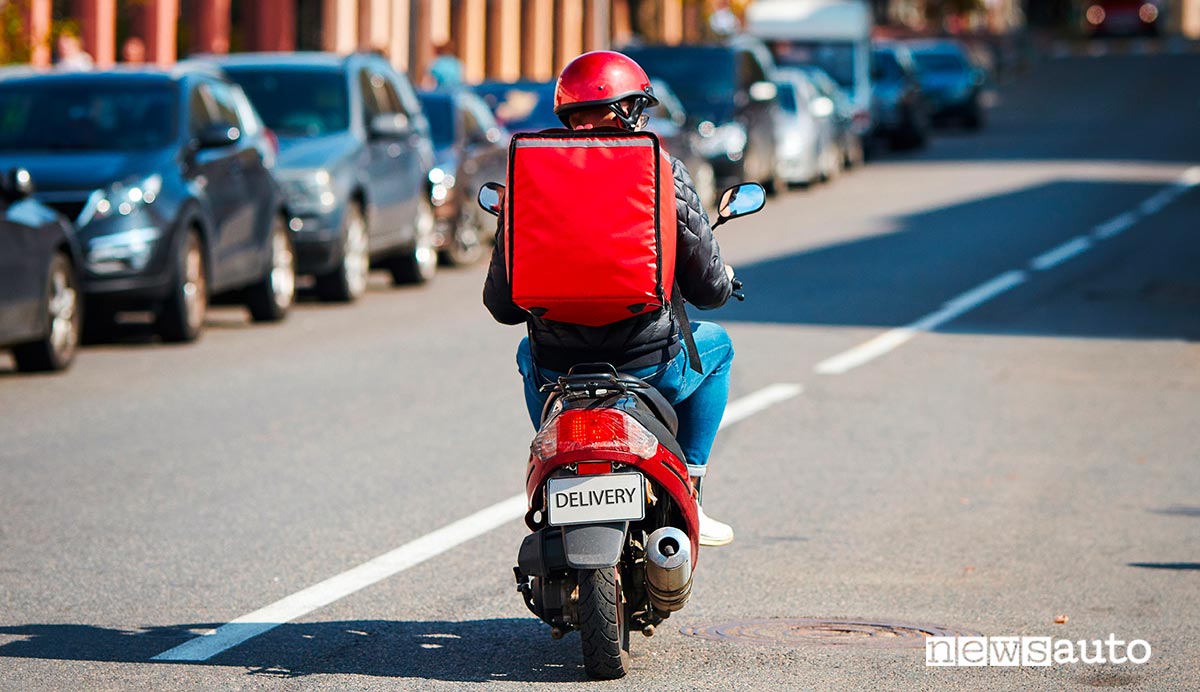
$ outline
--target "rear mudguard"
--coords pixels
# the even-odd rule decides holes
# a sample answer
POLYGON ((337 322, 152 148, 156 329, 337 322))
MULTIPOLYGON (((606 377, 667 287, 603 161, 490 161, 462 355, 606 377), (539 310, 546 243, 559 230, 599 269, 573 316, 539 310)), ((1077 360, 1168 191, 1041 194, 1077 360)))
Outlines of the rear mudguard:
POLYGON ((576 525, 563 527, 564 554, 568 566, 577 569, 600 569, 613 566, 619 562, 625 542, 625 536, 628 526, 627 522, 576 525))
POLYGON ((616 565, 620 559, 628 526, 627 522, 542 528, 526 536, 519 551, 518 566, 521 573, 527 576, 546 578, 563 569, 600 569, 616 565))

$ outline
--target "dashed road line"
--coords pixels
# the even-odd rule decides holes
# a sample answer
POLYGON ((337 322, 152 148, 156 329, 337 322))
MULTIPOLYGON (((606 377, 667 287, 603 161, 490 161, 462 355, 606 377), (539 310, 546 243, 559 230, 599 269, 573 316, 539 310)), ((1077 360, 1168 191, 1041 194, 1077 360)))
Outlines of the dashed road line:
MULTIPOLYGON (((227 650, 428 560, 523 516, 528 508, 524 493, 515 495, 319 583, 288 596, 265 607, 237 618, 217 628, 152 657, 153 662, 203 662, 227 650)), ((725 428, 800 394, 803 390, 799 385, 780 383, 771 385, 729 403, 720 427, 725 428)))
MULTIPOLYGON (((921 333, 932 331, 963 314, 1027 281, 1030 275, 1024 270, 1013 270, 1004 273, 946 302, 940 309, 905 326, 889 330, 846 351, 818 363, 814 368, 816 373, 827 375, 843 374, 891 352, 910 341, 921 333)), ((1045 271, 1058 266, 1088 251, 1100 241, 1110 239, 1134 226, 1138 221, 1161 210, 1188 190, 1200 184, 1200 165, 1189 169, 1171 186, 1142 202, 1137 209, 1125 212, 1094 227, 1089 236, 1077 236, 1033 258, 1028 265, 1033 271, 1045 271)))

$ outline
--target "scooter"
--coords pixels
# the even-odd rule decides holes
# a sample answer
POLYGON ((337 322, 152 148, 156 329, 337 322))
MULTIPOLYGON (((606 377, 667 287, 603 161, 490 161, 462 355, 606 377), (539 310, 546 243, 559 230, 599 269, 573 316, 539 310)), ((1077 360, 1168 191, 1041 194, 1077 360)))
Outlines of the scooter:
MULTIPOLYGON (((699 549, 698 497, 676 437, 679 422, 670 403, 654 387, 603 362, 577 366, 542 391, 549 391, 539 431, 533 441, 525 479, 530 508, 524 519, 531 533, 523 539, 514 571, 517 587, 530 611, 549 625, 555 640, 578 629, 587 675, 601 679, 623 678, 629 667, 630 632, 639 631, 648 638, 670 614, 683 608, 690 598, 699 549)), ((759 183, 742 183, 723 192, 714 228, 733 218, 761 210, 766 194, 759 183)), ((488 213, 499 214, 503 186, 490 182, 480 190, 479 204, 488 213)), ((743 299, 740 282, 735 282, 735 297, 743 299)))

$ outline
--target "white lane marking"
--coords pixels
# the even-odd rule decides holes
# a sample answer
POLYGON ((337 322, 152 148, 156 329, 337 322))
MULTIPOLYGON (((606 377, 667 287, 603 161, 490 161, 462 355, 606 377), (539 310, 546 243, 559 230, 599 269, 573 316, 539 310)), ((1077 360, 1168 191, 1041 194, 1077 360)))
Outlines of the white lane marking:
MULTIPOLYGON (((511 497, 308 588, 302 590, 152 657, 154 661, 204 662, 222 652, 432 558, 523 516, 527 510, 527 497, 522 493, 511 497)), ((779 383, 771 385, 729 403, 719 428, 729 426, 801 393, 800 385, 779 383)))
POLYGON ((221 626, 210 634, 200 636, 153 657, 157 661, 204 661, 247 640, 300 617, 395 574, 421 563, 456 546, 524 515, 527 508, 524 494, 511 497, 344 572, 221 626))
POLYGON ((791 384, 777 383, 769 386, 729 403, 726 408, 720 427, 734 424, 785 400, 798 396, 803 390, 799 384, 791 384))
MULTIPOLYGON (((813 370, 819 374, 833 375, 842 374, 878 358, 900 347, 922 332, 928 332, 1028 280, 1028 273, 1013 269, 949 301, 939 310, 903 327, 889 330, 853 348, 818 363, 813 370)), ((1138 211, 1128 211, 1095 227, 1091 233, 1092 238, 1078 236, 1036 257, 1029 263, 1032 268, 1040 271, 1052 268, 1092 248, 1095 240, 1103 240, 1114 237, 1136 224, 1143 216, 1156 213, 1189 189, 1200 185, 1200 165, 1186 169, 1175 184, 1141 203, 1138 211)))
POLYGON ((1034 270, 1043 271, 1050 269, 1086 251, 1092 247, 1092 241, 1082 236, 1078 236, 1046 252, 1033 259, 1029 264, 1034 270))
POLYGON ((1130 211, 1124 213, 1097 226, 1093 229, 1092 234, 1096 239, 1105 240, 1116 236, 1135 225, 1139 219, 1138 213, 1130 211))
POLYGON ((1148 216, 1157 213, 1174 201, 1177 196, 1182 192, 1184 188, 1177 186, 1173 186, 1147 199, 1140 204, 1138 208, 1141 214, 1148 216))
POLYGON ((930 331, 1026 281, 1028 276, 1024 271, 1012 270, 968 291, 949 301, 940 309, 906 326, 890 330, 858 346, 823 361, 814 368, 818 374, 842 374, 882 356, 904 344, 920 333, 930 331))

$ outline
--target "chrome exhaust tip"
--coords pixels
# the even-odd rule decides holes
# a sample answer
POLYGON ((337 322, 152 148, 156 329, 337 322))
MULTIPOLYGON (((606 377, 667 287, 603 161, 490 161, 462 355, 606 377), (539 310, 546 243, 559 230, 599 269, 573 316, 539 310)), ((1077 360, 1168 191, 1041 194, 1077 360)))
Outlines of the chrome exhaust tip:
POLYGON ((680 610, 689 601, 692 584, 691 561, 691 542, 686 533, 675 527, 668 526, 658 529, 649 535, 647 542, 646 587, 651 601, 655 608, 668 612, 680 610))

